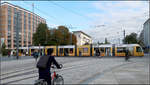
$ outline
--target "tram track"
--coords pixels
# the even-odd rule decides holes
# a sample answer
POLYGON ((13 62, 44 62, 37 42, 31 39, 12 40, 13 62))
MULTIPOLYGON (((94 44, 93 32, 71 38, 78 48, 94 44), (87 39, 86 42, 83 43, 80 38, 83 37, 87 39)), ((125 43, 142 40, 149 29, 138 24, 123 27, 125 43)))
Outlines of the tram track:
POLYGON ((21 68, 19 69, 19 70, 11 71, 11 72, 3 73, 3 74, 0 74, 0 78, 1 76, 5 76, 5 75, 13 74, 13 73, 20 72, 20 71, 30 70, 30 69, 33 69, 35 66, 30 67, 25 69, 21 69, 21 68), (21 70, 20 69, 21 69, 21 70))
MULTIPOLYGON (((28 71, 23 73, 18 74, 5 77, 2 78, 1 81, 6 81, 2 83, 5 84, 10 84, 24 80, 33 78, 38 77, 37 71, 38 72, 35 68, 35 70, 28 71), (26 76, 24 78, 20 77, 22 76, 26 76), (12 78, 14 80, 9 80, 12 78), (20 78, 17 78, 18 77, 20 78), (7 81, 8 80, 10 81, 7 81)), ((64 71, 69 69, 70 70, 78 68, 87 66, 95 64, 99 62, 99 60, 93 60, 95 61, 90 60, 90 64, 89 61, 85 63, 80 63, 76 64, 68 65, 69 61, 68 63, 64 63, 64 67, 65 68, 61 69, 55 71, 58 72, 64 71)), ((136 62, 131 62, 129 63, 124 63, 120 65, 118 65, 114 67, 108 68, 104 70, 89 77, 79 82, 79 83, 83 84, 82 83, 86 82, 91 81, 90 78, 92 78, 92 79, 98 76, 102 75, 107 72, 113 69, 115 69, 128 64, 134 63, 136 62)), ((52 69, 51 71, 53 71, 52 69)))
POLYGON ((1 81, 7 79, 19 76, 28 75, 26 74, 31 74, 37 71, 38 70, 30 70, 32 71, 23 72, 18 74, 14 74, 4 77, 0 79, 1 81))
MULTIPOLYGON (((19 68, 17 70, 5 73, 1 74, 0 75, 0 80, 3 80, 2 76, 6 76, 10 75, 15 76, 14 74, 16 74, 18 72, 20 72, 28 70, 35 69, 37 67, 33 66, 32 67, 26 68, 25 69, 19 68)), ((63 63, 65 63, 64 61, 63 63)), ((19 74, 20 74, 21 73, 19 73, 19 74)))
MULTIPOLYGON (((32 74, 34 74, 38 72, 37 70, 33 70, 33 71, 26 72, 21 74, 14 75, 2 78, 1 81, 9 79, 16 77, 20 77, 21 76, 29 74, 27 75, 32 74)), ((85 66, 88 66, 88 64, 83 64, 79 65, 76 65, 65 67, 62 69, 55 71, 58 72, 70 69, 74 69, 85 66)), ((31 78, 38 77, 38 75, 33 75, 35 76, 31 76, 27 77, 14 80, 8 82, 2 83, 5 84, 9 84, 23 80, 30 79, 31 78)), ((96 63, 96 62, 95 61, 95 63, 96 63)))

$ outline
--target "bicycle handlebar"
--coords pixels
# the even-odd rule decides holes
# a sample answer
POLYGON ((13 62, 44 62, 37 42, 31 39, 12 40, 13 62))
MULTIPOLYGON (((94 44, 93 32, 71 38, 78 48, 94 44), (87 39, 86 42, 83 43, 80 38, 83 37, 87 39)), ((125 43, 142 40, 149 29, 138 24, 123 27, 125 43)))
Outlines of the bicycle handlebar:
MULTIPOLYGON (((51 68, 56 68, 56 66, 52 65, 51 64, 51 68)), ((60 65, 60 69, 61 68, 64 66, 62 64, 58 64, 60 65)))
POLYGON ((60 65, 60 69, 61 68, 64 66, 62 64, 58 64, 60 65))

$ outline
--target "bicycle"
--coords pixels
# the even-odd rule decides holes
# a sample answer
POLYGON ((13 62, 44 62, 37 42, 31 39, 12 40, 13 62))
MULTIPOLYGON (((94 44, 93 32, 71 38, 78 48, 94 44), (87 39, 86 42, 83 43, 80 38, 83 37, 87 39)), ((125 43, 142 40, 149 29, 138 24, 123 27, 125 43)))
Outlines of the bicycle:
MULTIPOLYGON (((62 76, 58 74, 57 74, 55 70, 56 66, 52 66, 50 67, 54 69, 52 76, 51 74, 51 85, 64 85, 64 80, 62 76)), ((46 81, 47 80, 41 79, 37 79, 39 80, 35 80, 35 84, 33 85, 48 85, 46 81)), ((61 69, 63 67, 62 63, 61 65, 60 63, 61 69)))

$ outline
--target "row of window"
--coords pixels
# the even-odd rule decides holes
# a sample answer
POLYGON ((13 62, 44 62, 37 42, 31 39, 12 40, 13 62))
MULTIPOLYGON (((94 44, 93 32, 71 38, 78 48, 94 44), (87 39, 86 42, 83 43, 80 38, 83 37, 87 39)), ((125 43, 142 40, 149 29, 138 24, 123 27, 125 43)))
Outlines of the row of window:
MULTIPOLYGON (((33 32, 36 26, 37 28, 38 23, 43 22, 41 21, 44 21, 39 18, 38 17, 39 16, 34 16, 32 19, 32 21, 33 25, 32 25, 34 29, 33 28, 33 32), (38 20, 36 19, 38 18, 38 20)), ((31 14, 28 14, 28 19, 29 20, 26 22, 26 21, 27 18, 25 17, 27 17, 26 14, 28 13, 24 12, 24 20, 25 23, 24 24, 24 28, 26 28, 26 23, 27 23, 28 22, 29 24, 28 25, 28 29, 32 28, 31 27, 31 14)), ((16 27, 17 21, 16 23, 17 19, 17 9, 15 7, 14 9, 14 21, 13 22, 15 27, 13 28, 17 28, 16 27)), ((12 10, 11 12, 11 8, 12 7, 8 6, 8 24, 10 25, 11 23, 11 14, 12 10)), ((22 17, 20 16, 18 17, 19 19, 19 21, 22 21, 22 17)), ((19 28, 21 28, 21 24, 23 23, 20 22, 19 22, 18 26, 19 24, 19 28)), ((19 10, 19 14, 21 14, 21 10, 19 10)), ((10 30, 10 26, 9 26, 8 30, 10 30)))

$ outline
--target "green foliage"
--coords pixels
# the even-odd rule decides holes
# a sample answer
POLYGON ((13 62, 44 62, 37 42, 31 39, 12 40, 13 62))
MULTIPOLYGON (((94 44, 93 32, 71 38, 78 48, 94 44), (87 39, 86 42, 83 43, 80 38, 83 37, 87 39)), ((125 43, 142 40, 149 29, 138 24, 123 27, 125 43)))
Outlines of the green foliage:
POLYGON ((6 49, 6 46, 3 42, 1 50, 2 52, 2 56, 4 56, 8 55, 8 51, 10 51, 6 49))
POLYGON ((131 34, 126 36, 124 40, 123 38, 123 42, 127 44, 136 44, 137 42, 137 34, 135 33, 131 33, 131 34))
POLYGON ((101 44, 98 40, 97 44, 100 45, 104 44, 102 41, 101 44))
POLYGON ((47 38, 48 38, 50 34, 48 30, 48 28, 46 24, 40 23, 38 26, 35 34, 33 34, 33 45, 38 46, 39 44, 43 46, 45 46, 47 41, 48 41, 47 38))
POLYGON ((75 45, 77 41, 76 38, 76 36, 69 32, 68 28, 64 26, 58 26, 58 29, 56 29, 54 28, 49 30, 46 24, 41 24, 43 23, 39 24, 38 28, 37 28, 36 32, 33 36, 33 44, 38 46, 39 44, 43 46, 52 45, 66 45, 73 44, 75 45))
POLYGON ((110 41, 109 43, 106 37, 105 39, 105 43, 103 44, 110 44, 110 41))
POLYGON ((74 34, 70 33, 67 27, 63 26, 58 26, 58 29, 53 29, 49 30, 52 31, 51 37, 52 41, 56 41, 52 44, 57 45, 65 45, 74 44, 75 45, 77 41, 76 38, 76 36, 74 34))

